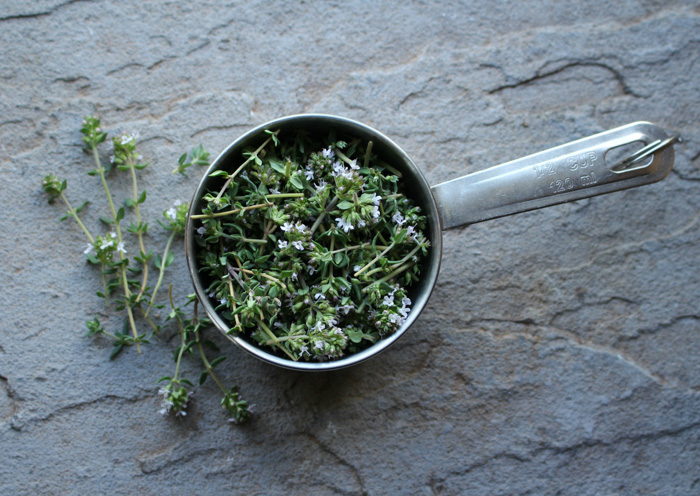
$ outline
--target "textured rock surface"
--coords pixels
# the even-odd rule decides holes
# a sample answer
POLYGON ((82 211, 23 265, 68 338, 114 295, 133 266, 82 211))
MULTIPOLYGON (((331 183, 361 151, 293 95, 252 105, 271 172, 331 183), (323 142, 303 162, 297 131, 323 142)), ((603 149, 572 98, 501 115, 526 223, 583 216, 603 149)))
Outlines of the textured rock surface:
MULTIPOLYGON (((5 209, 0 246, 3 261, 0 318, 0 494, 224 494, 437 494, 700 495, 700 5, 697 1, 543 2, 244 2, 102 2, 43 0, 1 3, 0 16, 0 194, 5 209), (662 183, 446 232, 442 272, 430 304, 410 332, 381 357, 348 370, 320 375, 287 372, 256 361, 214 336, 232 357, 220 369, 227 380, 239 383, 258 415, 244 428, 227 425, 212 383, 197 391, 190 415, 183 422, 161 417, 155 380, 171 370, 174 341, 157 337, 141 356, 131 350, 109 362, 110 344, 84 337, 84 322, 103 309, 94 296, 97 273, 83 262, 81 234, 74 223, 56 223, 61 208, 47 205, 39 184, 43 175, 54 170, 68 179, 71 198, 77 200, 98 196, 98 186, 83 174, 90 165, 80 150, 78 128, 83 115, 95 112, 110 129, 139 130, 143 154, 154 163, 143 179, 149 190, 147 216, 159 215, 175 198, 189 198, 195 181, 169 175, 180 152, 199 142, 216 152, 252 126, 289 113, 331 112, 364 121, 394 138, 417 161, 432 184, 629 122, 648 119, 683 135, 674 170, 662 183)), ((181 252, 173 276, 181 294, 190 290, 181 252)))

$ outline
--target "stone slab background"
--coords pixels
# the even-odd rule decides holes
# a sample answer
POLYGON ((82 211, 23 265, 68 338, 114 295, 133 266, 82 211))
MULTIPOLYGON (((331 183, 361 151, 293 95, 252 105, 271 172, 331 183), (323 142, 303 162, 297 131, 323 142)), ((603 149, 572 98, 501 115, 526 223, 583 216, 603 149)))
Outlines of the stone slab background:
MULTIPOLYGON (((700 2, 671 0, 565 1, 236 2, 3 0, 0 4, 0 193, 2 201, 0 323, 0 494, 291 494, 700 495, 700 2), (157 338, 139 356, 131 349, 109 362, 110 343, 85 336, 84 322, 97 315, 110 320, 94 293, 99 279, 82 255, 84 242, 75 223, 56 223, 62 208, 47 205, 39 182, 50 171, 67 178, 73 201, 95 198, 87 224, 98 231, 99 185, 84 174, 91 164, 80 148, 79 124, 85 114, 98 113, 108 130, 138 130, 144 156, 153 163, 142 179, 149 192, 145 215, 156 217, 177 198, 189 199, 196 182, 170 175, 179 154, 200 141, 215 154, 246 130, 269 119, 304 111, 333 113, 363 121, 395 139, 420 165, 432 184, 636 120, 650 120, 682 135, 673 172, 662 183, 445 232, 442 272, 431 301, 413 329, 384 355, 351 369, 316 376, 280 370, 251 358, 212 334, 230 357, 219 369, 256 407, 256 419, 242 427, 228 425, 212 383, 196 391, 187 419, 162 418, 155 381, 172 370, 173 332, 157 338)), ((191 291, 181 249, 172 275, 178 296, 191 291)), ((151 240, 161 247, 166 237, 154 228, 151 240)), ((196 379, 194 361, 184 371, 196 379)))

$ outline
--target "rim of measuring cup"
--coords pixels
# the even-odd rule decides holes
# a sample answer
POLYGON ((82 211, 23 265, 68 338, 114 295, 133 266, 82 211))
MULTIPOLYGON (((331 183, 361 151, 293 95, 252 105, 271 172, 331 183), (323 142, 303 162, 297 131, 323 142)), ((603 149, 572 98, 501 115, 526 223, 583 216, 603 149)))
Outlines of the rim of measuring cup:
POLYGON ((235 140, 214 160, 205 173, 194 194, 190 206, 185 232, 185 245, 188 268, 196 293, 202 306, 213 323, 226 337, 248 353, 268 363, 288 369, 308 371, 328 371, 352 366, 377 355, 397 341, 415 321, 427 303, 438 276, 442 252, 442 231, 439 213, 429 185, 421 171, 404 151, 389 138, 369 126, 347 118, 324 114, 300 114, 279 118, 255 127, 235 140), (421 279, 410 288, 409 294, 413 304, 405 322, 396 332, 383 338, 363 351, 340 358, 323 362, 311 362, 295 361, 270 353, 239 334, 229 334, 230 327, 217 311, 206 293, 197 261, 196 226, 190 215, 199 213, 202 198, 210 186, 221 181, 218 177, 211 178, 209 174, 220 169, 233 170, 235 163, 241 160, 241 150, 248 145, 265 139, 264 130, 300 128, 326 133, 332 128, 349 135, 373 142, 373 152, 405 174, 402 184, 414 201, 423 208, 428 221, 426 231, 431 243, 429 254, 423 261, 421 279))

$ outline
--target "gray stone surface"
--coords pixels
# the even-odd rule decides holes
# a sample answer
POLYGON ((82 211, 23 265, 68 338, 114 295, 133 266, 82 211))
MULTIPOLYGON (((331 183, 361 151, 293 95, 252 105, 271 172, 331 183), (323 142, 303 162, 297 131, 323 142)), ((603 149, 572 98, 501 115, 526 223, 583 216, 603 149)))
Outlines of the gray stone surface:
MULTIPOLYGON (((697 1, 359 2, 4 1, 0 9, 0 169, 2 205, 0 323, 0 494, 303 494, 700 495, 700 5, 697 1), (98 273, 84 263, 82 238, 75 223, 56 223, 62 209, 46 204, 39 179, 52 170, 67 178, 73 201, 100 197, 99 185, 83 173, 91 166, 80 148, 78 129, 83 115, 96 112, 110 130, 139 130, 143 155, 154 162, 142 179, 150 192, 146 213, 152 219, 178 198, 188 199, 196 182, 169 175, 181 151, 200 142, 216 153, 248 128, 278 116, 305 112, 334 113, 364 121, 394 138, 436 183, 635 120, 650 120, 682 134, 674 171, 662 183, 445 232, 442 273, 429 305, 408 334, 382 356, 348 370, 315 375, 280 370, 251 358, 212 334, 231 357, 219 369, 257 408, 256 418, 243 428, 228 425, 211 382, 196 392, 186 420, 160 417, 156 379, 172 370, 173 332, 156 339, 138 356, 133 349, 109 362, 110 343, 84 337, 84 322, 97 314, 117 327, 94 296, 98 273)), ((179 296, 190 291, 181 249, 172 274, 179 296)), ((100 202, 89 211, 90 227, 97 231, 100 202)), ((151 240, 161 246, 165 237, 154 229, 151 240)), ((197 374, 195 362, 187 362, 185 373, 197 374)))

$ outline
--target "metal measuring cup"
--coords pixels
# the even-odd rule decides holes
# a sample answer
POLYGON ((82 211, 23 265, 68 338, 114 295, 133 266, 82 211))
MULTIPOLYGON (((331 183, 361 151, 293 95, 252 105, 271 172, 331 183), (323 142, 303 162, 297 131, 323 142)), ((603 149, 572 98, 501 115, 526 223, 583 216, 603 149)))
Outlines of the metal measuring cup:
POLYGON ((382 352, 402 336, 415 321, 426 304, 437 280, 442 254, 442 231, 448 229, 548 206, 660 181, 671 171, 674 161, 673 143, 680 138, 670 137, 662 128, 647 122, 638 122, 569 143, 431 187, 420 170, 406 153, 389 138, 368 126, 346 118, 319 114, 305 114, 284 117, 256 127, 233 142, 214 160, 196 189, 190 207, 185 234, 187 263, 197 296, 214 325, 233 342, 249 353, 271 364, 295 370, 320 371, 344 368, 361 362, 382 352), (406 320, 398 330, 361 352, 328 362, 297 362, 269 353, 244 337, 228 333, 230 326, 216 311, 208 296, 199 272, 196 253, 195 226, 191 216, 201 211, 203 195, 220 180, 209 175, 220 168, 232 172, 239 164, 242 150, 248 146, 257 147, 265 138, 264 130, 304 130, 325 135, 332 127, 342 134, 373 142, 373 152, 402 173, 402 182, 406 195, 420 205, 428 221, 425 233, 431 244, 429 254, 423 261, 420 281, 411 286, 409 293, 413 306, 406 320), (636 147, 636 151, 621 160, 611 161, 608 152, 636 147))

